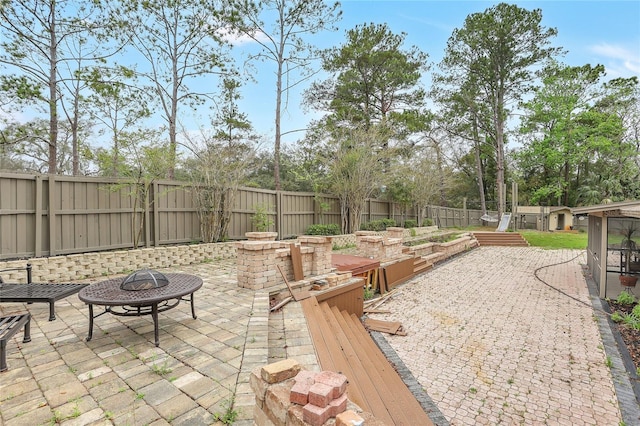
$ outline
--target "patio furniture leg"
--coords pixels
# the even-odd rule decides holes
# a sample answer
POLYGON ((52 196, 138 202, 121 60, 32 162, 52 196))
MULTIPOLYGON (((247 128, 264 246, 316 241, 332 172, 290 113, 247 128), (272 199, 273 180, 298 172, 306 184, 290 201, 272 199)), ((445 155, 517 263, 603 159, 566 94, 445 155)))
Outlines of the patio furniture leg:
POLYGON ((24 325, 23 339, 23 343, 27 343, 31 341, 30 328, 30 315, 29 313, 29 318, 24 325))
POLYGON ((86 339, 86 341, 90 341, 92 339, 93 327, 94 316, 93 311, 93 306, 92 304, 88 304, 89 310, 89 328, 88 335, 86 339))
POLYGON ((49 321, 53 321, 56 319, 55 310, 55 303, 54 301, 50 301, 49 304, 49 321))
POLYGON ((193 319, 197 319, 197 317, 195 313, 194 300, 194 293, 191 293, 190 297, 191 309, 193 319))
POLYGON ((6 371, 7 369, 6 356, 6 340, 2 339, 1 341, 0 339, 0 372, 6 371))
POLYGON ((154 303, 152 306, 152 316, 154 324, 154 328, 155 346, 159 348, 159 335, 158 314, 158 303, 154 303))
POLYGON ((6 345, 8 340, 24 326, 24 333, 23 342, 26 343, 31 341, 30 332, 30 321, 31 317, 29 313, 3 317, 0 318, 0 372, 6 371, 8 369, 6 359, 6 345))

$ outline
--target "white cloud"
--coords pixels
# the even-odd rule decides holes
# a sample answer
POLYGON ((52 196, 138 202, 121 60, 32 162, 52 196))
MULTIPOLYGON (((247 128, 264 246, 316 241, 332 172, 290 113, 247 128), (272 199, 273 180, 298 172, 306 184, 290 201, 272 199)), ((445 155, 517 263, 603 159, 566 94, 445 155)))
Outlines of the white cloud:
POLYGON ((229 43, 234 46, 237 46, 255 43, 257 42, 256 39, 262 42, 268 40, 268 37, 263 33, 257 30, 254 34, 254 37, 250 37, 245 34, 240 34, 228 28, 217 29, 217 34, 225 41, 229 43))
POLYGON ((640 51, 629 49, 623 46, 606 43, 602 43, 590 46, 589 50, 594 53, 607 59, 609 63, 605 64, 608 72, 621 76, 636 75, 640 74, 640 51))

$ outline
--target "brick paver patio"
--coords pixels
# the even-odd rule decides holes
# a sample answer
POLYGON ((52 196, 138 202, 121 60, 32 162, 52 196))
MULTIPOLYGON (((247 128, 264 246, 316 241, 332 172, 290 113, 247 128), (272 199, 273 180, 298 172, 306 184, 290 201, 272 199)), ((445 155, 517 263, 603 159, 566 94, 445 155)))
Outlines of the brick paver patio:
POLYGON ((587 261, 580 251, 489 247, 475 250, 407 283, 382 307, 392 313, 371 317, 402 322, 409 336, 388 336, 387 340, 443 414, 453 425, 538 424, 571 425, 618 425, 621 419, 612 377, 580 263, 587 261), (534 278, 533 271, 537 268, 572 259, 568 263, 540 270, 539 275, 543 280, 584 302, 580 303, 550 288, 534 278))
MULTIPOLYGON (((194 273, 204 278, 203 288, 196 293, 196 320, 191 318, 188 302, 160 315, 160 348, 153 346, 153 325, 150 317, 123 318, 107 315, 96 318, 93 341, 85 342, 88 325, 88 308, 74 296, 56 304, 57 320, 49 323, 47 305, 0 304, 0 315, 28 309, 32 314, 32 341, 23 345, 20 332, 8 344, 8 371, 0 374, 0 423, 8 426, 48 424, 58 421, 66 425, 206 425, 214 423, 214 414, 225 414, 231 397, 235 392, 234 411, 239 415, 235 425, 252 425, 253 398, 248 381, 249 373, 258 366, 290 356, 311 369, 318 369, 300 305, 293 302, 269 319, 269 294, 236 287, 235 263, 232 259, 160 271, 194 273)), ((392 312, 375 318, 401 320, 409 336, 384 336, 452 425, 499 424, 529 424, 618 425, 621 419, 615 387, 593 310, 556 292, 532 277, 534 268, 576 257, 578 251, 548 251, 531 248, 478 248, 398 287, 397 293, 381 307, 392 312)), ((564 265, 541 270, 540 277, 587 303, 591 303, 581 268, 584 255, 564 265)))

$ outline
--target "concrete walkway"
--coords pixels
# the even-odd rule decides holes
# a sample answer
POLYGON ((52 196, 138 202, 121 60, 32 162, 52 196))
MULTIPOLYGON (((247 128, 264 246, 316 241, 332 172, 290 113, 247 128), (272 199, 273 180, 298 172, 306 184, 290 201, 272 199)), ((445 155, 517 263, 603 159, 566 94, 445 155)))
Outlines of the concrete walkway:
MULTIPOLYGON (((290 303, 283 311, 269 316, 269 294, 236 287, 235 261, 219 261, 161 271, 192 273, 204 278, 203 288, 195 294, 197 319, 192 319, 187 302, 160 315, 160 348, 153 345, 153 325, 150 317, 118 317, 106 314, 95 320, 94 339, 87 343, 88 308, 74 296, 56 303, 57 320, 49 323, 47 304, 0 304, 0 314, 29 310, 32 315, 32 341, 23 345, 20 332, 8 344, 8 371, 0 374, 0 423, 9 426, 60 423, 67 425, 214 425, 216 416, 236 416, 235 425, 252 425, 253 395, 247 380, 252 369, 289 356, 311 369, 319 369, 299 303, 290 303)), ((610 367, 594 310, 553 290, 532 277, 535 268, 575 257, 579 251, 547 251, 530 248, 478 248, 400 286, 394 296, 381 307, 392 313, 374 317, 401 321, 410 334, 406 337, 390 336, 385 337, 449 422, 454 425, 497 424, 531 424, 618 425, 622 417, 614 378, 619 364, 614 358, 610 367)), ((566 264, 541 271, 542 278, 588 304, 591 300, 580 267, 585 258, 579 257, 566 264)), ((637 404, 628 411, 632 417, 638 410, 637 404)))

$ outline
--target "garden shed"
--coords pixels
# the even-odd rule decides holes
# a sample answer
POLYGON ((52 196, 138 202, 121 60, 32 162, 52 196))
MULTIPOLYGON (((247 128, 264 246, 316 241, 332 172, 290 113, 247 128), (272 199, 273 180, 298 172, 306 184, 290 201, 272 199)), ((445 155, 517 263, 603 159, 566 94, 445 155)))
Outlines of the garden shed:
POLYGON ((517 229, 535 229, 539 231, 543 231, 566 230, 571 229, 573 222, 573 216, 570 208, 562 206, 517 206, 517 229))
POLYGON ((587 264, 598 287, 600 298, 614 298, 623 291, 635 292, 637 278, 640 277, 640 201, 637 200, 574 208, 571 211, 577 220, 588 220, 588 231, 587 264))

